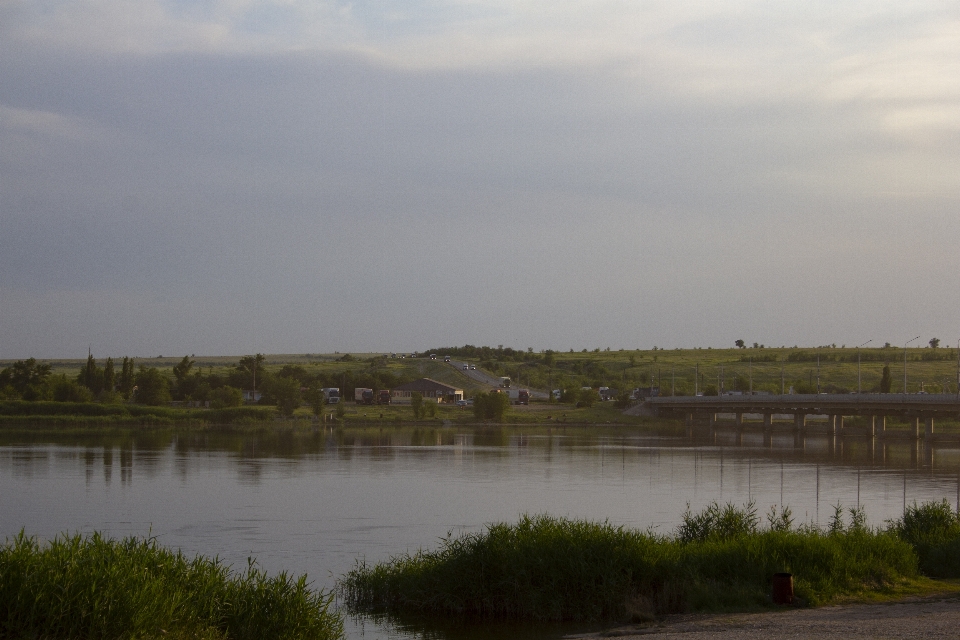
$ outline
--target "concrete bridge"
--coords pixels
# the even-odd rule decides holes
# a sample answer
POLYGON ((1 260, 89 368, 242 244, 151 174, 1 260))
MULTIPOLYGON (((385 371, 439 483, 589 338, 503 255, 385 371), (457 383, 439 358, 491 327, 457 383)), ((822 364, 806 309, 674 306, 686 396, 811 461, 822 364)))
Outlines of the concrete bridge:
POLYGON ((757 394, 740 395, 660 397, 647 399, 646 407, 662 417, 683 418, 688 425, 705 418, 712 428, 718 426, 717 413, 734 414, 734 425, 741 429, 744 425, 744 414, 762 415, 762 425, 765 431, 773 429, 774 415, 791 415, 793 429, 802 433, 807 430, 807 416, 827 415, 828 432, 834 435, 842 435, 844 417, 863 416, 868 417, 867 436, 886 436, 886 418, 891 417, 906 419, 912 428, 907 431, 913 438, 920 438, 920 422, 925 424, 924 437, 933 440, 936 419, 960 419, 960 394, 793 394, 789 395, 757 394))

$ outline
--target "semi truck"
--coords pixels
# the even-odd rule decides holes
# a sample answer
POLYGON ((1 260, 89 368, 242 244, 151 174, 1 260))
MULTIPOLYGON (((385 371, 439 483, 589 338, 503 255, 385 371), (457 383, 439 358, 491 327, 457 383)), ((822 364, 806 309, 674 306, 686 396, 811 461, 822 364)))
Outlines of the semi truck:
POLYGON ((505 377, 500 377, 500 387, 503 388, 510 388, 511 384, 511 380, 509 377, 503 376, 505 377))
POLYGON ((374 400, 374 392, 372 388, 363 388, 357 387, 355 390, 355 402, 358 404, 373 404, 374 400))
POLYGON ((377 404, 391 404, 391 394, 390 390, 386 389, 382 389, 378 392, 377 399, 377 404))
POLYGON ((530 395, 529 390, 522 389, 518 391, 517 402, 518 405, 528 405, 529 403, 530 395))
POLYGON ((327 404, 338 404, 340 400, 340 392, 339 388, 322 388, 321 391, 327 404))

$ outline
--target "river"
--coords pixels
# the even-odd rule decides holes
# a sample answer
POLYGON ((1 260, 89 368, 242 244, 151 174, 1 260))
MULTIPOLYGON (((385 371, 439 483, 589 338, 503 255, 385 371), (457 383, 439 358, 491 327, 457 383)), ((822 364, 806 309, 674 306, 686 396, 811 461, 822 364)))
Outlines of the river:
MULTIPOLYGON (((675 529, 687 505, 696 512, 712 501, 743 503, 753 499, 762 515, 773 505, 790 505, 797 521, 826 523, 837 505, 865 508, 869 525, 900 516, 905 502, 960 498, 960 445, 939 445, 931 450, 907 441, 884 443, 852 438, 832 440, 816 435, 800 442, 787 432, 765 441, 761 434, 721 434, 696 438, 652 436, 634 428, 557 428, 481 427, 391 428, 262 432, 150 430, 118 430, 107 433, 0 431, 0 536, 10 537, 22 530, 45 539, 63 532, 102 531, 112 536, 151 535, 168 547, 219 557, 241 569, 252 556, 269 572, 307 573, 316 587, 330 588, 358 560, 376 562, 406 551, 434 547, 440 538, 531 513, 600 520, 668 534, 675 529)), ((420 632, 362 618, 347 620, 349 637, 413 639, 420 632)), ((517 636, 517 631, 489 629, 486 634, 458 629, 429 632, 439 638, 517 636)))

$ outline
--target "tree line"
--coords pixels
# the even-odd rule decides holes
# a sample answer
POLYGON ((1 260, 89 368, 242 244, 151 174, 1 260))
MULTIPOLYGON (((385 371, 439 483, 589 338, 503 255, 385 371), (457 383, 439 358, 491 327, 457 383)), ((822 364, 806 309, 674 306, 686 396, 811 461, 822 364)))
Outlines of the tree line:
POLYGON ((0 370, 0 400, 121 403, 128 402, 156 406, 174 401, 199 402, 217 408, 240 406, 244 403, 243 390, 255 391, 260 405, 275 405, 282 414, 289 415, 306 402, 319 414, 324 403, 321 389, 328 387, 340 388, 342 398, 352 398, 355 388, 391 389, 413 379, 395 375, 384 368, 385 362, 375 358, 370 361, 368 369, 318 372, 311 372, 299 365, 285 365, 277 371, 267 370, 266 357, 262 354, 243 357, 226 371, 202 370, 190 356, 184 356, 171 370, 172 375, 158 368, 135 364, 134 359, 125 357, 119 362, 110 357, 100 362, 91 354, 75 376, 52 373, 50 364, 39 362, 34 358, 16 361, 12 366, 0 370))

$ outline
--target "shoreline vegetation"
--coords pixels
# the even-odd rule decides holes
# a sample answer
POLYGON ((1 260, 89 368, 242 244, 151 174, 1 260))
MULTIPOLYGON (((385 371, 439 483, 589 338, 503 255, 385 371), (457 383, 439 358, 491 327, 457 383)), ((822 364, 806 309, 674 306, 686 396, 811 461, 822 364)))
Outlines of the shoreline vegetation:
MULTIPOLYGON (((608 424, 669 426, 668 422, 623 413, 635 388, 662 395, 715 395, 721 391, 772 393, 853 393, 858 392, 956 393, 960 373, 960 353, 931 339, 928 347, 903 349, 888 345, 867 349, 833 345, 814 347, 771 347, 737 341, 737 348, 621 350, 541 351, 469 346, 427 349, 422 354, 314 354, 229 357, 124 358, 96 360, 91 353, 86 360, 21 360, 0 362, 0 425, 25 426, 54 421, 66 426, 257 425, 320 422, 327 424, 559 424, 608 424), (469 363, 492 381, 509 376, 516 388, 561 392, 558 398, 507 408, 492 419, 473 408, 425 402, 426 416, 417 413, 411 405, 361 405, 353 402, 355 388, 390 389, 426 376, 464 391, 464 397, 481 399, 492 387, 465 373, 457 363, 469 363), (340 404, 326 404, 324 388, 340 389, 340 404), (601 401, 600 388, 611 401, 601 401)), ((950 433, 960 429, 955 420, 937 427, 950 433)))
POLYGON ((251 561, 245 571, 235 572, 217 560, 198 556, 192 559, 159 546, 154 538, 106 539, 99 534, 60 536, 44 545, 22 533, 0 546, 0 638, 77 638, 207 640, 257 640, 261 638, 331 640, 343 637, 343 619, 333 606, 333 594, 311 590, 305 575, 295 579, 284 573, 269 577, 251 561))
POLYGON ((818 606, 841 602, 894 600, 910 595, 960 591, 960 568, 960 515, 945 501, 909 505, 902 518, 880 527, 867 527, 863 510, 836 507, 828 526, 795 525, 789 509, 771 510, 762 521, 754 505, 712 504, 699 513, 686 512, 672 535, 546 515, 524 516, 515 524, 490 524, 482 531, 444 538, 436 550, 399 555, 373 566, 361 561, 339 581, 334 591, 312 590, 306 576, 268 575, 251 560, 245 571, 234 571, 216 559, 186 556, 159 546, 154 538, 107 539, 99 534, 62 535, 44 544, 22 533, 0 546, 0 636, 14 638, 160 638, 212 640, 268 638, 335 640, 343 637, 343 615, 364 614, 410 628, 437 626, 454 620, 471 624, 526 623, 646 623, 671 613, 767 610, 774 607, 769 596, 772 575, 785 571, 793 574, 798 606, 818 606))
POLYGON ((373 566, 361 561, 339 582, 338 591, 349 612, 384 616, 400 622, 428 617, 459 617, 475 621, 520 620, 610 623, 651 621, 662 615, 685 612, 749 611, 770 608, 771 577, 778 572, 793 573, 798 603, 807 607, 854 600, 893 599, 913 594, 957 590, 959 585, 942 580, 960 577, 960 516, 945 502, 909 506, 902 518, 877 529, 866 526, 863 510, 837 508, 828 526, 821 528, 808 524, 795 526, 789 509, 769 512, 763 526, 753 505, 712 504, 700 513, 684 513, 682 525, 670 536, 601 523, 542 516, 524 516, 517 524, 495 523, 482 531, 444 539, 436 550, 399 555, 373 566))

